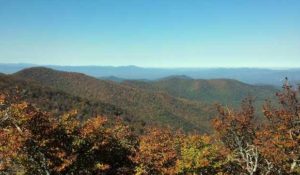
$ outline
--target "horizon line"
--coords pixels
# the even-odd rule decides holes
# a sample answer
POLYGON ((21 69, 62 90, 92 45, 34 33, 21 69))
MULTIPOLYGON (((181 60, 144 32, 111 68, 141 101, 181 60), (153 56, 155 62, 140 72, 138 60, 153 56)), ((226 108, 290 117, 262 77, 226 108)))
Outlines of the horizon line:
POLYGON ((0 61, 0 65, 21 65, 35 67, 45 67, 49 66, 62 67, 110 67, 114 68, 127 67, 132 67, 150 69, 194 69, 268 69, 275 70, 294 69, 300 69, 300 65, 299 67, 280 67, 272 66, 268 67, 252 66, 236 66, 232 67, 218 66, 206 66, 182 67, 161 67, 149 66, 129 65, 89 65, 91 64, 83 65, 69 65, 49 64, 45 64, 25 63, 21 63, 23 62, 17 63, 1 63, 0 61))

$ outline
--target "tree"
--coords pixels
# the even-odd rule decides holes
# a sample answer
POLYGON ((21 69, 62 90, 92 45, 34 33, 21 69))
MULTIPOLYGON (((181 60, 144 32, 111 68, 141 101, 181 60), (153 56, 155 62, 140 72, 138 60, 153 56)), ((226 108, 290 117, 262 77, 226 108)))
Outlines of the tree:
POLYGON ((134 164, 131 159, 134 155, 137 145, 137 139, 135 135, 128 126, 124 125, 122 121, 115 121, 112 125, 105 117, 98 117, 92 118, 83 123, 78 120, 76 111, 71 111, 58 118, 55 117, 49 113, 42 112, 27 103, 7 104, 1 95, 0 126, 0 161, 0 169, 2 173, 15 174, 18 170, 23 174, 57 174, 61 175, 66 174, 133 174, 134 164))
POLYGON ((219 144, 213 141, 211 137, 207 135, 190 134, 188 135, 184 135, 181 142, 180 149, 179 157, 176 163, 177 174, 187 174, 216 174, 221 167, 223 162, 225 158, 222 152, 219 144))
POLYGON ((145 135, 140 136, 140 145, 135 157, 133 159, 138 166, 137 166, 136 170, 136 174, 175 174, 176 170, 176 164, 178 152, 179 142, 179 136, 169 129, 148 128, 145 135))
POLYGON ((246 173, 250 175, 256 174, 258 172, 259 160, 259 153, 257 148, 254 143, 256 127, 254 122, 255 116, 255 111, 253 105, 253 101, 250 97, 242 102, 241 111, 235 111, 226 107, 218 106, 219 116, 214 119, 213 124, 219 138, 224 144, 225 147, 229 149, 231 153, 230 160, 237 163, 242 169, 240 173, 246 173))
POLYGON ((111 126, 109 126, 108 119, 101 117, 98 117, 87 120, 79 130, 77 140, 73 144, 75 149, 74 154, 76 156, 76 160, 69 166, 65 172, 71 173, 92 174, 133 174, 134 164, 131 159, 134 154, 137 147, 137 140, 135 135, 131 131, 129 127, 125 125, 120 121, 118 121, 111 126))
POLYGON ((16 173, 17 169, 22 169, 19 162, 26 157, 23 151, 23 146, 28 138, 30 137, 30 131, 25 127, 26 123, 31 117, 30 112, 26 114, 24 111, 30 108, 26 103, 14 104, 10 105, 6 103, 6 98, 4 95, 0 95, 0 105, 1 107, 0 116, 0 170, 1 172, 11 174, 16 173))
POLYGON ((261 151, 262 155, 270 162, 277 173, 285 173, 289 174, 294 173, 300 173, 300 145, 300 103, 298 99, 299 97, 299 90, 295 90, 292 86, 289 85, 286 78, 286 82, 283 86, 283 91, 276 94, 279 100, 279 104, 274 108, 269 100, 264 106, 263 111, 267 121, 259 132, 257 132, 257 136, 256 143, 261 151))

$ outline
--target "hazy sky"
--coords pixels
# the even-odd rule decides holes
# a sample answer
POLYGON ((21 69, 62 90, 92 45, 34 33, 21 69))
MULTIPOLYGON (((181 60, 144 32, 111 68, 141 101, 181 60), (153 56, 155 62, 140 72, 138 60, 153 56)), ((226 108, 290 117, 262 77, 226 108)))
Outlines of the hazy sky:
POLYGON ((300 0, 152 0, 34 0, 0 0, 0 63, 24 63, 70 65, 134 65, 148 67, 300 67, 300 0))

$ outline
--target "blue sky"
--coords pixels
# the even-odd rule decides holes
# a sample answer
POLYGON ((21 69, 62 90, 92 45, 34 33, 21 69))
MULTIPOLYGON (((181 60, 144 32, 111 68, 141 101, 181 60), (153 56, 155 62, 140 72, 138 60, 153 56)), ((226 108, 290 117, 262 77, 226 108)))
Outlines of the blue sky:
POLYGON ((300 67, 300 0, 182 0, 64 0, 0 0, 0 63, 24 63, 64 65, 134 65, 146 67, 300 67))

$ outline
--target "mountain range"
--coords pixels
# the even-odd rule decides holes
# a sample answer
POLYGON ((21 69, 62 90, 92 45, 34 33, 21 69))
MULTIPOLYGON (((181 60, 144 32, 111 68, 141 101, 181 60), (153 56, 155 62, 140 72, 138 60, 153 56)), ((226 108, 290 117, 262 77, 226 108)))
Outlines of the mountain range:
POLYGON ((82 98, 94 101, 99 101, 111 104, 121 108, 133 115, 137 120, 141 120, 155 124, 167 124, 177 128, 183 128, 187 130, 207 130, 208 127, 209 105, 199 102, 182 99, 171 96, 165 93, 155 92, 151 92, 110 81, 101 80, 79 73, 57 71, 47 68, 29 68, 16 73, 12 76, 22 79, 35 82, 54 89, 66 92, 72 95, 78 96, 82 98))
POLYGON ((240 103, 242 98, 251 97, 255 98, 257 102, 262 102, 266 99, 273 98, 275 93, 276 93, 277 89, 271 86, 260 86, 247 84, 236 80, 230 79, 194 79, 184 76, 172 76, 168 77, 154 81, 128 80, 122 82, 121 84, 130 85, 128 86, 144 89, 148 91, 155 92, 163 92, 175 97, 187 99, 196 101, 200 101, 212 104, 215 103, 219 103, 234 106, 238 106, 240 103))
MULTIPOLYGON (((196 79, 234 79, 248 84, 257 85, 266 85, 281 86, 283 82, 285 77, 288 77, 290 81, 295 84, 300 83, 300 79, 298 75, 300 74, 300 68, 283 68, 279 69, 265 68, 145 68, 134 66, 122 66, 118 67, 108 66, 65 66, 45 65, 44 67, 52 68, 52 69, 71 72, 76 72, 83 73, 90 76, 101 78, 105 79, 115 77, 116 80, 121 81, 124 79, 131 79, 138 80, 142 79, 147 80, 155 80, 163 78, 169 76, 180 75, 184 75, 196 79)), ((0 72, 7 73, 14 73, 23 69, 40 65, 28 64, 0 64, 0 72)))
POLYGON ((82 73, 61 71, 43 67, 34 67, 19 71, 15 73, 7 75, 0 75, 0 85, 2 93, 19 94, 20 98, 35 104, 40 108, 59 114, 74 109, 79 110, 79 118, 84 119, 98 115, 102 115, 110 117, 120 116, 134 125, 152 125, 169 126, 175 129, 181 128, 186 131, 211 132, 210 122, 215 116, 215 108, 214 103, 221 103, 229 105, 236 106, 246 97, 251 96, 255 97, 257 103, 262 104, 266 98, 272 98, 277 91, 277 89, 271 86, 251 85, 236 80, 228 79, 213 79, 209 80, 201 79, 195 79, 185 76, 171 76, 156 80, 129 80, 115 81, 99 79, 82 73))

